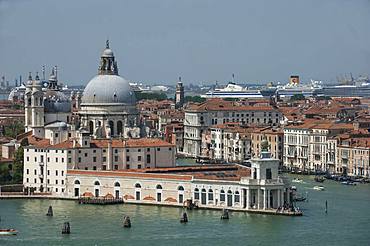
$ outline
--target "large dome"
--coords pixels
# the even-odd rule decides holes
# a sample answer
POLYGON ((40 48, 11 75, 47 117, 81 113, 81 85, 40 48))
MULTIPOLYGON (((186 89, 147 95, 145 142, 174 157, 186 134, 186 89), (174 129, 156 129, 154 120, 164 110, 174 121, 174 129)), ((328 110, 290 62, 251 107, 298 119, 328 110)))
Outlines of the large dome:
POLYGON ((117 75, 97 75, 88 83, 84 90, 82 98, 82 105, 85 104, 120 104, 135 105, 136 101, 135 95, 130 86, 128 81, 121 77, 117 75))

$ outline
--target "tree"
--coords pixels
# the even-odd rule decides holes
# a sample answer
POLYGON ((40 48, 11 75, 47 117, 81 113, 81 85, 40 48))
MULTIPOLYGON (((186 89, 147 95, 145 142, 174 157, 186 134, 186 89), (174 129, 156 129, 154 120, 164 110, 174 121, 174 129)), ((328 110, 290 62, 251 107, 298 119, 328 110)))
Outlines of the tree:
POLYGON ((160 101, 168 99, 166 94, 162 92, 155 93, 139 92, 135 92, 136 99, 139 101, 144 99, 149 100, 149 99, 153 100, 157 100, 160 101))
POLYGON ((185 98, 185 102, 189 102, 202 103, 205 101, 206 101, 206 99, 199 96, 186 96, 185 98))
POLYGON ((13 165, 13 172, 12 183, 22 183, 23 181, 23 176, 24 158, 24 149, 21 145, 21 147, 19 147, 15 153, 13 165))

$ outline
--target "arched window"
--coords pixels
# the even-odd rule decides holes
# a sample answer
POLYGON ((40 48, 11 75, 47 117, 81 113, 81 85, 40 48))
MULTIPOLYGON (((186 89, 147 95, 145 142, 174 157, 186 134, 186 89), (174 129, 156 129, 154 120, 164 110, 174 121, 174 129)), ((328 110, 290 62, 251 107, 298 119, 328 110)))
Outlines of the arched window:
POLYGON ((122 121, 118 121, 117 124, 117 135, 123 134, 122 133, 122 121))
POLYGON ((209 201, 213 201, 213 190, 211 189, 209 189, 208 194, 208 199, 209 201))
POLYGON ((92 135, 94 130, 94 125, 93 121, 90 121, 89 124, 89 130, 92 135))
POLYGON ((184 191, 184 190, 183 186, 179 186, 178 189, 180 191, 184 191))
POLYGON ((220 201, 224 202, 225 200, 225 192, 226 191, 222 190, 220 192, 220 201))
POLYGON ((95 181, 94 184, 95 185, 99 186, 100 184, 100 182, 99 181, 95 181))
POLYGON ((141 185, 138 183, 136 183, 135 186, 135 188, 141 188, 141 185))
POLYGON ((195 188, 194 193, 194 198, 195 200, 199 200, 199 189, 197 188, 195 188))
POLYGON ((109 121, 109 125, 111 132, 111 136, 115 135, 114 132, 114 125, 113 121, 109 121))
POLYGON ((159 183, 156 187, 156 189, 162 189, 162 187, 159 183))
POLYGON ((80 181, 79 180, 75 180, 74 184, 79 185, 80 183, 80 181))
POLYGON ((239 191, 235 191, 234 197, 234 201, 235 203, 239 203, 240 201, 240 196, 239 191))
POLYGON ((120 187, 120 183, 119 182, 115 182, 114 186, 116 187, 120 187))
POLYGON ((28 101, 28 106, 31 106, 32 102, 31 104, 31 98, 29 98, 28 101))

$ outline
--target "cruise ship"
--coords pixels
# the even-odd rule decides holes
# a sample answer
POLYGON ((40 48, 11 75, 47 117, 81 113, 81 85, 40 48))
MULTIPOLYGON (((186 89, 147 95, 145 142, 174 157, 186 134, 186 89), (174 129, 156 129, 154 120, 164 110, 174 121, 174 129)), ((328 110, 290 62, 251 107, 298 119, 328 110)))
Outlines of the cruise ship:
POLYGON ((249 89, 248 87, 244 87, 236 84, 233 82, 229 82, 226 87, 222 88, 217 88, 208 92, 203 95, 201 95, 201 97, 206 98, 262 98, 264 97, 260 90, 258 89, 249 89))
POLYGON ((340 80, 338 81, 342 84, 338 85, 325 86, 318 90, 317 93, 319 95, 334 97, 359 97, 370 98, 370 80, 368 76, 361 76, 356 79, 352 79, 352 75, 350 79, 340 80))
POLYGON ((319 81, 311 80, 311 84, 302 84, 289 82, 288 84, 284 85, 277 85, 276 90, 276 94, 281 98, 289 98, 295 95, 301 94, 305 97, 310 97, 318 95, 318 94, 322 88, 321 83, 321 81, 319 81))

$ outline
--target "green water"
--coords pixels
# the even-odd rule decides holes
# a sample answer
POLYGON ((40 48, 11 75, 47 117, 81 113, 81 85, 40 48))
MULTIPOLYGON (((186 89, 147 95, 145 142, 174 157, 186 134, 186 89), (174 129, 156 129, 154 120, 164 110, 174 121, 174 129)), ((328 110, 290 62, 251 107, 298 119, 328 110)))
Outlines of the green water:
POLYGON ((189 211, 189 224, 180 224, 179 220, 182 209, 177 208, 136 205, 118 205, 106 206, 78 205, 73 201, 51 200, 0 200, 1 227, 13 227, 20 231, 18 236, 0 238, 0 245, 370 245, 370 185, 345 186, 331 181, 325 181, 326 191, 316 191, 311 188, 317 184, 312 181, 314 177, 303 177, 305 183, 295 184, 302 193, 308 192, 309 201, 297 204, 305 212, 303 217, 290 217, 241 213, 233 212, 229 221, 220 221, 220 211, 200 210, 189 211), (61 228, 64 221, 70 221, 72 234, 65 236, 61 235, 61 228), (126 229, 122 227, 122 218, 124 214, 130 215, 132 223, 132 228, 126 229), (49 218, 45 215, 50 204, 54 208, 54 217, 49 218), (325 200, 328 200, 328 214, 325 214, 325 200))

